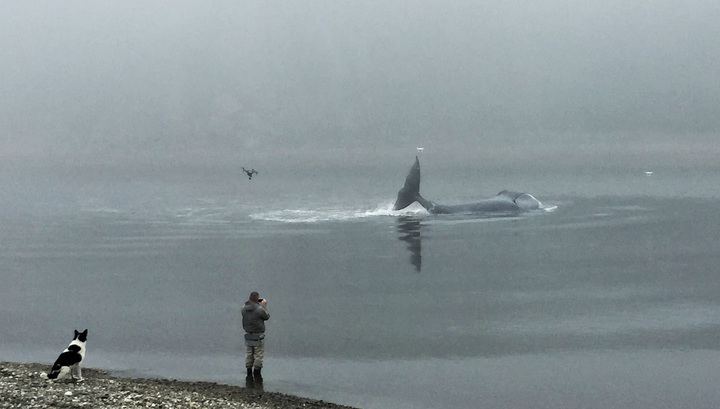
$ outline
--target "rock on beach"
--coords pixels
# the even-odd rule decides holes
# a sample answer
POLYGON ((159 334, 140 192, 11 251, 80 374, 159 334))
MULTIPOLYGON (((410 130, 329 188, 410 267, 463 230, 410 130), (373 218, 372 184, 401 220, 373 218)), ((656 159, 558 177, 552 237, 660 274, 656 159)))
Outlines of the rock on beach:
POLYGON ((209 382, 195 382, 160 379, 114 377, 102 369, 82 368, 83 381, 63 380, 58 381, 46 379, 42 375, 49 370, 50 365, 7 362, 0 362, 0 408, 161 408, 165 409, 194 408, 212 409, 218 408, 269 409, 302 408, 353 409, 347 406, 289 395, 209 382))

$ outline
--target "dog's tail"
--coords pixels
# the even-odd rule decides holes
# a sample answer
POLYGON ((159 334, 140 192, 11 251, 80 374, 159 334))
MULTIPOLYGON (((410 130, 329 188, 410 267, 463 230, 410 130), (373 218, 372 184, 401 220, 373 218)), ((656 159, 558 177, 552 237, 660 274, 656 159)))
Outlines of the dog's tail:
POLYGON ((45 376, 49 379, 56 379, 59 377, 61 378, 69 372, 69 367, 56 364, 51 368, 51 370, 45 376))
POLYGON ((49 379, 63 379, 70 371, 71 366, 79 363, 82 359, 82 355, 80 354, 81 346, 77 345, 70 345, 58 358, 54 363, 50 371, 47 375, 49 379))

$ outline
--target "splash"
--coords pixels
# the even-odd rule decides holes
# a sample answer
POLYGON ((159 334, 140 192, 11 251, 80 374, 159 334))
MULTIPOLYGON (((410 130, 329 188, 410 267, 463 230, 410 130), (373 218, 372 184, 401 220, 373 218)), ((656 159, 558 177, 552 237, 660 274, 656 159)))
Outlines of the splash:
POLYGON ((548 206, 542 205, 538 210, 549 213, 550 212, 554 212, 559 207, 556 205, 546 205, 548 206))
MULTIPOLYGON (((250 214, 249 217, 254 220, 284 223, 310 223, 348 221, 365 220, 373 218, 405 216, 416 216, 421 217, 430 215, 430 213, 420 205, 415 203, 404 209, 400 210, 393 210, 394 202, 382 203, 370 209, 343 208, 341 207, 334 208, 330 207, 318 209, 286 209, 250 214)), ((547 213, 555 211, 558 207, 555 205, 544 205, 535 211, 528 212, 529 214, 536 213, 547 213)), ((486 215, 486 217, 493 218, 499 217, 497 215, 486 215)))
POLYGON ((335 208, 311 209, 288 209, 259 213, 251 214, 250 218, 256 220, 268 221, 286 223, 309 223, 359 220, 378 217, 427 214, 427 211, 418 205, 407 208, 400 211, 393 210, 394 202, 382 203, 371 209, 335 208))

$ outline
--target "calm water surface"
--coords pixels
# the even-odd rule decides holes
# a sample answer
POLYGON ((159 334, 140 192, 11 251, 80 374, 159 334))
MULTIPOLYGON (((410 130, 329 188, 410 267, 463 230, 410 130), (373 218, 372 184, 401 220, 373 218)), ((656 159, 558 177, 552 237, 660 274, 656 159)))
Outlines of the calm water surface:
POLYGON ((70 340, 73 328, 89 328, 87 364, 134 375, 213 380, 233 384, 244 384, 242 333, 238 311, 250 291, 257 289, 269 302, 265 388, 367 408, 485 407, 489 408, 600 407, 715 407, 720 395, 713 381, 720 377, 720 306, 718 192, 716 171, 613 173, 577 172, 561 178, 551 172, 502 174, 462 169, 425 170, 422 192, 429 199, 452 204, 490 196, 505 188, 528 190, 549 206, 548 210, 513 218, 485 218, 469 215, 431 216, 417 206, 398 213, 390 210, 407 168, 388 169, 309 169, 286 174, 260 174, 251 181, 224 172, 220 177, 209 171, 151 177, 131 173, 119 178, 115 172, 81 172, 72 176, 39 171, 4 177, 0 262, 2 272, 0 360, 51 362, 70 340))

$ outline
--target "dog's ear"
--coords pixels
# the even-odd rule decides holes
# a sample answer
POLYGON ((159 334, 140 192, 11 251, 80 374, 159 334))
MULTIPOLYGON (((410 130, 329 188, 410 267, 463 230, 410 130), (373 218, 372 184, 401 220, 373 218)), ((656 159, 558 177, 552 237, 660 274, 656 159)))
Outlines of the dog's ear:
POLYGON ((76 330, 74 330, 74 338, 77 338, 78 337, 80 333, 76 330))

